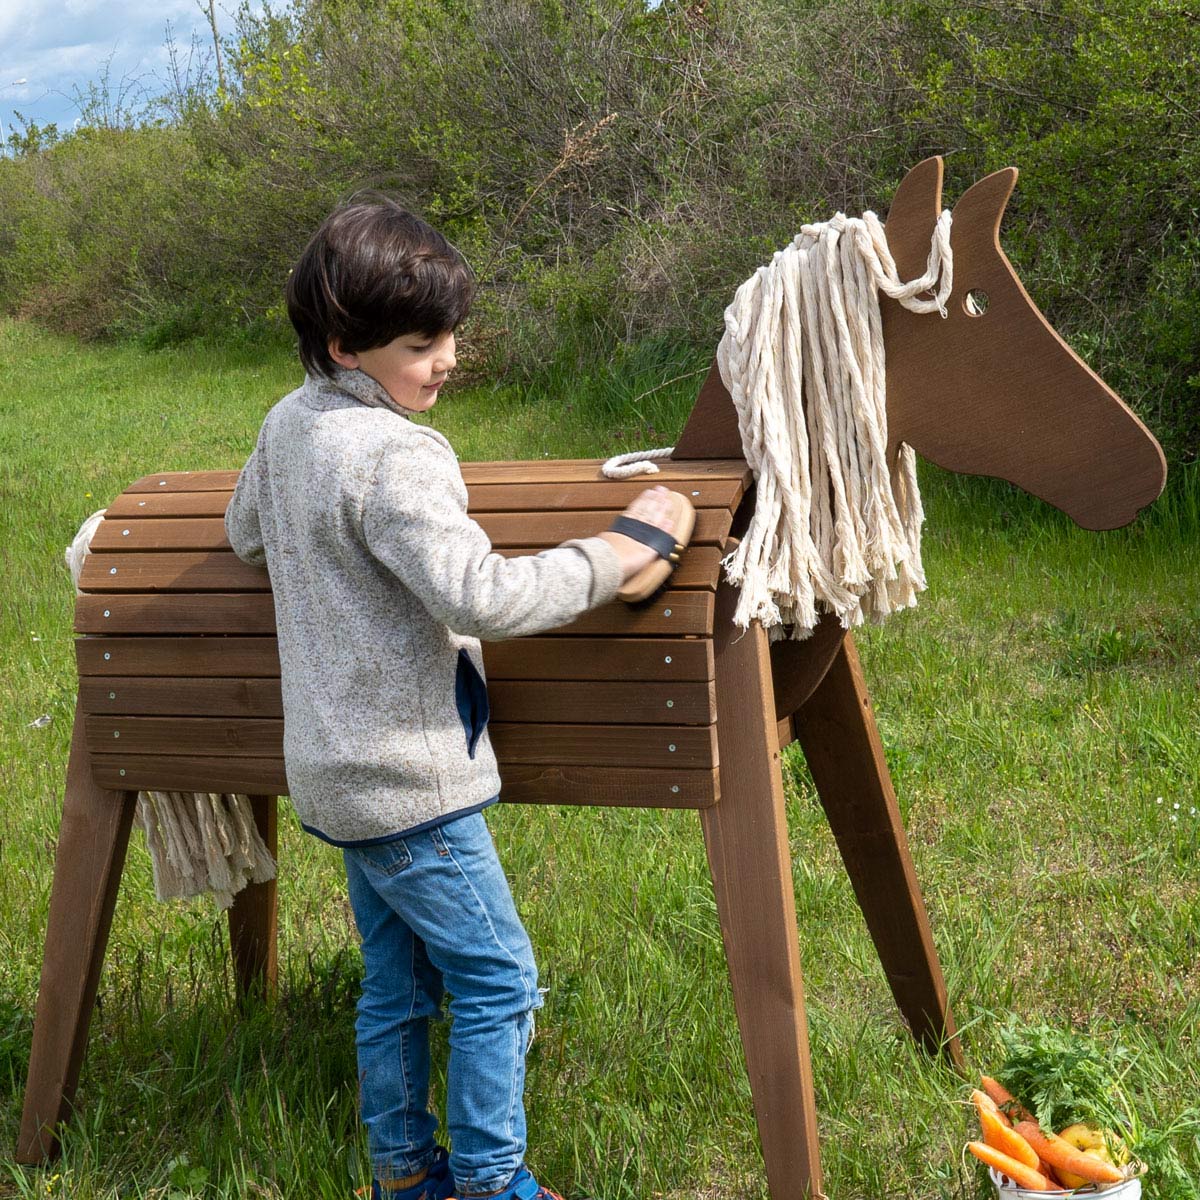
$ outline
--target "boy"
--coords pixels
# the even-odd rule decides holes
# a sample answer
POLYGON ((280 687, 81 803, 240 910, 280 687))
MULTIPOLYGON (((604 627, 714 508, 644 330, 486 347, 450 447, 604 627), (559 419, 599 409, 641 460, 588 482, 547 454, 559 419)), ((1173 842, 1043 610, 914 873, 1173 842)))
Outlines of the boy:
POLYGON ((342 849, 366 969, 355 1025, 362 1107, 373 1169, 372 1200, 437 1200, 489 1196, 505 1200, 560 1200, 525 1168, 524 1069, 540 998, 534 960, 481 811, 499 798, 500 781, 486 729, 488 709, 479 640, 523 636, 562 625, 612 598, 629 579, 656 570, 656 552, 633 538, 673 532, 672 492, 648 489, 625 512, 624 531, 573 540, 536 556, 504 559, 466 512, 466 491, 454 453, 443 435, 406 417, 430 409, 455 362, 454 332, 469 310, 474 285, 467 265, 446 239, 384 195, 360 194, 331 214, 313 237, 288 281, 287 302, 308 377, 268 413, 225 516, 229 542, 241 558, 269 568, 275 604, 285 721, 284 750, 291 798, 305 829, 342 849), (428 1112, 429 1019, 439 1013, 444 987, 452 997, 447 1112, 453 1155, 435 1143, 436 1118, 428 1112))

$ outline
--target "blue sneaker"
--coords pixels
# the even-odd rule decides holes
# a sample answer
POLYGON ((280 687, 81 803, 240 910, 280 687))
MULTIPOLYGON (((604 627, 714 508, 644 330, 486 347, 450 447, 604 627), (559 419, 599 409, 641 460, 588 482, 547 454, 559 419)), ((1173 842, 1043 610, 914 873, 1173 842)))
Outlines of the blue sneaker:
POLYGON ((504 1190, 488 1198, 488 1200, 564 1200, 559 1194, 539 1184, 527 1167, 522 1166, 504 1190))
POLYGON ((449 1171, 447 1150, 439 1146, 424 1179, 408 1187, 400 1189, 383 1189, 377 1180, 373 1180, 370 1192, 370 1200, 450 1200, 454 1190, 453 1180, 449 1171))

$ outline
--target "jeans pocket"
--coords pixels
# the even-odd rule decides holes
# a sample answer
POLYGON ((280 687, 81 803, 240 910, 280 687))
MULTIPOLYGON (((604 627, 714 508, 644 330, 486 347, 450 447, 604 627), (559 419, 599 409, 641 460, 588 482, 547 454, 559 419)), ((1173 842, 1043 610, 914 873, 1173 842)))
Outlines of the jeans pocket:
POLYGON ((455 692, 457 708, 467 741, 468 756, 474 759, 478 742, 490 718, 490 705, 485 682, 465 649, 459 648, 456 672, 455 692))
POLYGON ((375 871, 386 876, 394 876, 412 863, 412 854, 403 838, 398 838, 374 845, 347 848, 349 852, 358 856, 365 869, 375 871))

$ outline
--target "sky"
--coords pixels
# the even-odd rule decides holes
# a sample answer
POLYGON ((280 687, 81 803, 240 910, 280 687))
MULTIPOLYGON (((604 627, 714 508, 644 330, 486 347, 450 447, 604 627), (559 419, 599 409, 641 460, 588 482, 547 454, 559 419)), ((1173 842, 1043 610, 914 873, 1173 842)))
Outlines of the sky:
MULTIPOLYGON (((0 0, 0 121, 6 139, 17 111, 39 125, 55 122, 61 130, 69 130, 81 115, 73 97, 77 91, 86 93, 88 82, 100 79, 105 61, 111 59, 109 74, 111 95, 138 87, 156 91, 158 80, 167 78, 168 60, 166 45, 168 21, 185 62, 193 32, 198 36, 203 53, 211 51, 212 42, 206 14, 202 13, 196 0, 0 0)), ((235 0, 217 0, 217 22, 223 36, 232 32, 235 0)))

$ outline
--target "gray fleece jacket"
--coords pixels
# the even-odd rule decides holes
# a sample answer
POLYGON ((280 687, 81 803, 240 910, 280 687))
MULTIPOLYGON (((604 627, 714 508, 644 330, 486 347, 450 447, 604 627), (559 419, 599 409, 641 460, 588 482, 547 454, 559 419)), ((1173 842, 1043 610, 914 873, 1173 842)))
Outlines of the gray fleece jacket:
POLYGON ((339 371, 334 380, 311 378, 269 410, 227 510, 224 527, 238 557, 268 567, 275 606, 284 714, 284 756, 290 794, 304 828, 335 844, 354 845, 389 839, 482 807, 498 798, 500 779, 486 728, 487 704, 479 639, 496 640, 548 631, 614 598, 622 578, 613 547, 599 537, 576 540, 534 556, 507 559, 493 552, 485 531, 467 515, 467 493, 456 457, 442 434, 408 419, 376 382, 360 371, 339 371))

